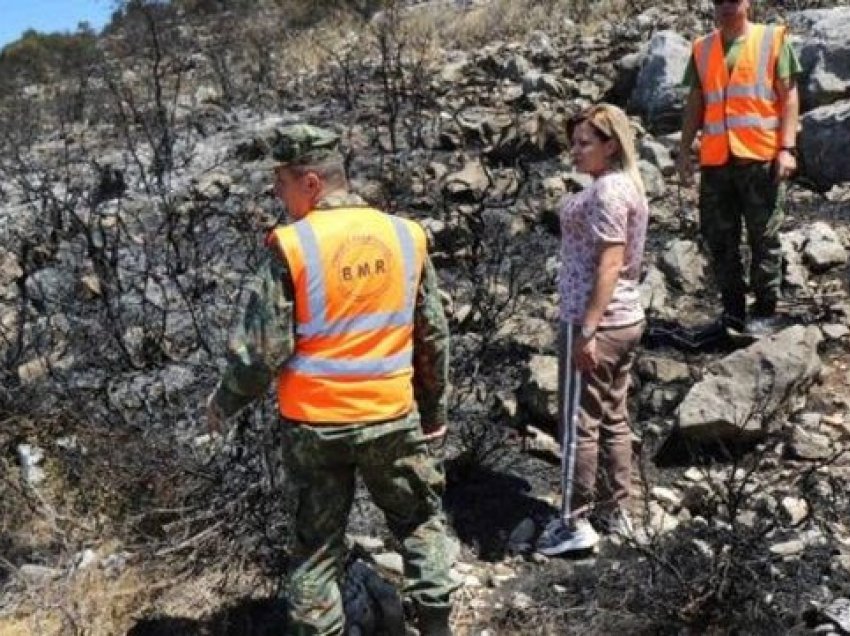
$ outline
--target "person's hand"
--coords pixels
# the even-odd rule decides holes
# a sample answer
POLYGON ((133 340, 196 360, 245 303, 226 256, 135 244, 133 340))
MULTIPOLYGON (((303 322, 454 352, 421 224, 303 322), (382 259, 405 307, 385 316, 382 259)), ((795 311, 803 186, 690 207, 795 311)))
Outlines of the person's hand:
POLYGON ((573 356, 573 360, 578 370, 582 372, 590 372, 594 370, 598 363, 596 336, 594 335, 589 338, 579 335, 576 341, 573 356))
POLYGON ((225 418, 223 411, 216 401, 214 392, 207 399, 205 412, 208 430, 211 435, 218 435, 222 434, 224 428, 225 418))
POLYGON ((784 149, 779 152, 776 161, 776 180, 779 182, 789 179, 797 171, 797 161, 795 155, 789 150, 784 149))
POLYGON ((694 171, 693 162, 689 150, 683 148, 679 152, 676 165, 679 177, 680 184, 684 186, 692 186, 694 179, 693 180, 694 171))

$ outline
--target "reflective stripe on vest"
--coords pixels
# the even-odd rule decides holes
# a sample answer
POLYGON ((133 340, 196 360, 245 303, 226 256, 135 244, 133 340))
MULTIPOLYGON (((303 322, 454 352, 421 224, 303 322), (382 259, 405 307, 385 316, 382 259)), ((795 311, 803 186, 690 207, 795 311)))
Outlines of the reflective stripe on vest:
POLYGON ((781 125, 778 98, 773 84, 776 61, 785 31, 774 26, 752 25, 732 71, 727 69, 721 34, 717 30, 694 44, 694 59, 702 88, 705 111, 702 132, 700 159, 702 165, 723 165, 731 155, 765 161, 774 159, 779 147, 779 129, 781 125))
POLYGON ((398 354, 376 359, 359 360, 343 359, 333 359, 296 355, 287 363, 289 367, 300 372, 315 375, 335 376, 370 375, 384 375, 398 372, 410 367, 412 360, 412 350, 409 349, 398 354))

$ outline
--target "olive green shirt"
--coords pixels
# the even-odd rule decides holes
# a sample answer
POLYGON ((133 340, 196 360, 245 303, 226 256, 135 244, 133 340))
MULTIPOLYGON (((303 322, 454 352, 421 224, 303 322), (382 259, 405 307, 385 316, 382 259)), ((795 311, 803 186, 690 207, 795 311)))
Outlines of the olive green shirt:
MULTIPOLYGON (((226 370, 213 398, 226 416, 230 416, 264 394, 295 351, 294 289, 288 265, 279 252, 269 248, 254 279, 244 292, 245 297, 240 316, 228 344, 226 370)), ((447 399, 449 360, 449 332, 438 286, 438 278, 430 259, 426 257, 415 303, 413 339, 414 394, 423 426, 434 427, 447 423, 447 399)), ((359 196, 349 194, 344 196, 328 197, 319 202, 316 209, 367 206, 359 196)))
MULTIPOLYGON (((792 46, 786 38, 781 46, 776 67, 776 78, 784 80, 799 75, 802 69, 800 62, 792 46)), ((723 40, 724 53, 727 69, 731 73, 740 55, 745 36, 741 36, 731 41, 723 40)), ((694 58, 692 53, 687 64, 682 84, 690 89, 700 88, 700 81, 694 58)))

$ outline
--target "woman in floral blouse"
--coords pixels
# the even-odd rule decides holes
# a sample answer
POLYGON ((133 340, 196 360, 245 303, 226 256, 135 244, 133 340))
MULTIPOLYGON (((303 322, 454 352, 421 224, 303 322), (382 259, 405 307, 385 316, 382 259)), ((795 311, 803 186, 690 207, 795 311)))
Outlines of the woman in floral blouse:
POLYGON ((560 210, 561 235, 559 381, 559 431, 562 450, 562 513, 546 527, 538 540, 537 551, 548 556, 595 547, 599 537, 587 515, 592 511, 605 531, 623 531, 630 528, 625 510, 629 499, 631 468, 631 435, 627 406, 630 371, 645 324, 638 288, 649 213, 644 187, 638 168, 633 135, 626 113, 614 106, 602 103, 582 113, 568 124, 574 168, 593 177, 593 182, 580 193, 563 199, 560 210))

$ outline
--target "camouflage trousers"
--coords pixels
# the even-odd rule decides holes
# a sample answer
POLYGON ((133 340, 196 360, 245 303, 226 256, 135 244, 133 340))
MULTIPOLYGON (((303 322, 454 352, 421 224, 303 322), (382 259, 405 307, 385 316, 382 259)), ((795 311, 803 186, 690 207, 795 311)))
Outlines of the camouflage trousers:
POLYGON ((746 317, 746 287, 740 247, 743 223, 746 228, 751 257, 749 279, 749 285, 756 298, 756 311, 763 314, 771 314, 779 297, 782 277, 782 259, 779 230, 784 215, 785 185, 774 180, 774 162, 733 159, 721 166, 702 167, 700 187, 700 224, 702 234, 711 253, 715 279, 721 293, 725 313, 743 322, 746 317))
POLYGON ((380 424, 318 427, 284 422, 283 448, 287 469, 297 491, 293 565, 287 586, 290 609, 290 635, 342 634, 345 622, 339 585, 345 554, 345 531, 355 492, 355 476, 358 471, 374 501, 384 512, 388 526, 401 544, 405 573, 404 593, 420 606, 439 608, 449 607, 451 593, 458 587, 449 575, 457 550, 456 542, 449 537, 441 502, 445 481, 441 460, 433 456, 422 434, 418 414, 414 413, 399 420, 380 424))

